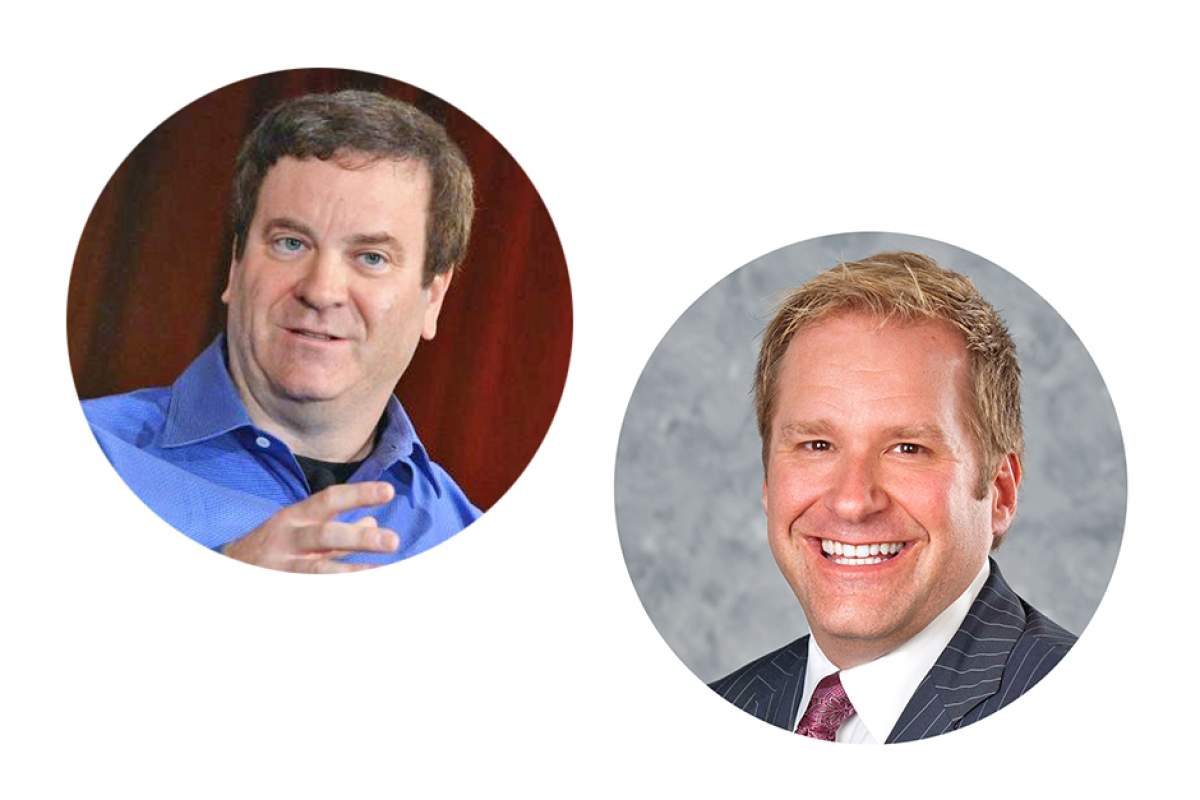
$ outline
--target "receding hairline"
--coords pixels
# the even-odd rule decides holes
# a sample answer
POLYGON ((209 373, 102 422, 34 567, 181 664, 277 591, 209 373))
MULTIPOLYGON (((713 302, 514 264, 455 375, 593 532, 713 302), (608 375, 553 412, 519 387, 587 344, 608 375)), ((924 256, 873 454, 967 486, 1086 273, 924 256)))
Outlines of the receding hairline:
POLYGON ((969 427, 982 458, 981 478, 1009 452, 1023 459, 1024 445, 1020 406, 1020 371, 1012 338, 998 312, 982 295, 968 276, 944 268, 931 258, 920 253, 893 251, 879 253, 857 261, 843 261, 814 276, 784 296, 763 333, 754 380, 754 401, 762 448, 763 465, 766 469, 782 362, 796 333, 838 313, 871 313, 880 318, 881 326, 893 322, 941 321, 958 330, 965 341, 969 381, 969 427))
MULTIPOLYGON (((889 327, 911 328, 928 327, 945 333, 952 337, 958 368, 954 382, 961 422, 970 431, 974 411, 974 403, 970 356, 965 334, 949 320, 937 317, 897 318, 884 314, 853 308, 831 308, 820 315, 806 320, 793 331, 780 357, 773 384, 775 395, 771 400, 771 415, 763 442, 764 448, 769 447, 777 428, 780 435, 829 435, 838 427, 829 416, 816 416, 787 421, 778 426, 779 410, 777 401, 785 361, 794 356, 798 343, 802 343, 806 334, 821 326, 849 319, 855 319, 873 322, 872 331, 878 333, 889 327)), ((947 443, 951 440, 945 429, 936 422, 915 421, 888 425, 882 432, 893 438, 909 437, 934 439, 947 443)), ((972 441, 972 450, 980 450, 983 443, 972 441)), ((983 458, 984 452, 977 452, 976 456, 983 458)))

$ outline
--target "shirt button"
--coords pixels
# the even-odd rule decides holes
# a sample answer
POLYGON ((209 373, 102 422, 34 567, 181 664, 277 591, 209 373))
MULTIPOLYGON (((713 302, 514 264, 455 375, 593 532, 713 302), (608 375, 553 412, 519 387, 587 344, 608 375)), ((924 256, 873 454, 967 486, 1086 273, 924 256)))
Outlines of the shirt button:
POLYGON ((265 449, 270 447, 270 440, 267 438, 262 436, 258 436, 255 441, 258 446, 265 449))

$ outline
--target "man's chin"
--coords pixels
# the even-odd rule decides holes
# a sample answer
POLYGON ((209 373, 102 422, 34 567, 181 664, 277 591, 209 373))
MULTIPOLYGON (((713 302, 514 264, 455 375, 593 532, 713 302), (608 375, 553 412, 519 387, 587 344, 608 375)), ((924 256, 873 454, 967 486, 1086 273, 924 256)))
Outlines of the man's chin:
POLYGON ((300 405, 314 405, 332 402, 340 396, 338 393, 327 391, 319 388, 302 387, 282 392, 282 397, 289 402, 300 405))
POLYGON ((806 616, 819 642, 835 642, 857 650, 870 651, 891 649, 891 643, 903 641, 901 620, 895 619, 889 612, 891 608, 874 604, 846 603, 805 610, 806 616))
POLYGON ((288 402, 296 404, 316 404, 329 402, 337 399, 344 394, 344 387, 336 385, 329 381, 306 379, 299 379, 292 377, 273 383, 273 387, 277 396, 288 402))

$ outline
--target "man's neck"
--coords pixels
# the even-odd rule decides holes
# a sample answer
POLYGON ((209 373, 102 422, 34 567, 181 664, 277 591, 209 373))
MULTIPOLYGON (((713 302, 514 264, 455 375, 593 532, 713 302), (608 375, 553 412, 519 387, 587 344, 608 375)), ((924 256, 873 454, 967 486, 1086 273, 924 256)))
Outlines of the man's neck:
POLYGON ((294 454, 322 461, 343 463, 365 459, 373 449, 376 429, 387 405, 387 396, 373 404, 374 408, 351 411, 343 407, 335 407, 334 401, 288 402, 277 404, 268 411, 249 394, 239 390, 248 414, 257 427, 275 436, 285 443, 294 454))
POLYGON ((353 429, 341 428, 332 428, 328 430, 316 430, 312 428, 301 430, 297 428, 271 425, 273 420, 258 425, 285 442, 294 454, 321 461, 343 463, 363 460, 372 452, 379 417, 375 417, 375 422, 365 427, 354 425, 353 429))

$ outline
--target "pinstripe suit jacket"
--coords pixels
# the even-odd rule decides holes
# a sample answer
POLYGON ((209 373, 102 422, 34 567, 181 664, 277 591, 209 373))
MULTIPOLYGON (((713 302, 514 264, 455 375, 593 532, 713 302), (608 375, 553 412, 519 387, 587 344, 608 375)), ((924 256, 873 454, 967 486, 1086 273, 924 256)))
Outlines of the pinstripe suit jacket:
MULTIPOLYGON (((1047 674, 1072 646, 1077 638, 1025 603, 1005 582, 995 562, 991 562, 989 575, 962 624, 909 701, 885 742, 902 742, 932 737, 974 722, 994 712, 1020 696, 1047 674)), ((803 691, 809 639, 807 635, 710 684, 710 688, 740 708, 776 726, 792 730, 803 691)))

